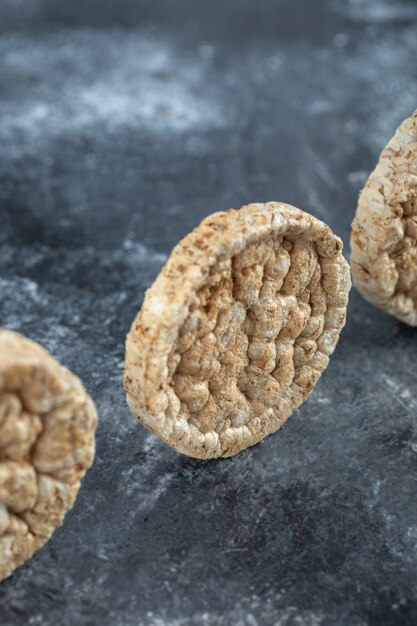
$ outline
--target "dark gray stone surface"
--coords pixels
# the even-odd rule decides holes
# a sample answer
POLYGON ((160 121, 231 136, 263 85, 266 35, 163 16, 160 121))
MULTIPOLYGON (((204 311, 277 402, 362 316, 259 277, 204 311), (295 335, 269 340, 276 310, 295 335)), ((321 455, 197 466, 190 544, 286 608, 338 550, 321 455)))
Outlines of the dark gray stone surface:
POLYGON ((417 623, 417 413, 416 332, 366 304, 352 291, 347 325, 336 351, 314 394, 277 434, 233 459, 202 463, 178 455, 144 430, 128 413, 121 384, 124 337, 147 289, 173 245, 208 213, 251 201, 286 200, 323 218, 344 238, 346 249, 358 191, 382 148, 400 121, 417 106, 417 2, 402 0, 89 0, 58 3, 54 0, 1 0, 0 15, 0 324, 38 340, 81 377, 97 403, 100 417, 95 465, 87 475, 74 509, 46 547, 0 587, 0 625, 153 626, 230 625, 237 626, 396 625, 417 623))

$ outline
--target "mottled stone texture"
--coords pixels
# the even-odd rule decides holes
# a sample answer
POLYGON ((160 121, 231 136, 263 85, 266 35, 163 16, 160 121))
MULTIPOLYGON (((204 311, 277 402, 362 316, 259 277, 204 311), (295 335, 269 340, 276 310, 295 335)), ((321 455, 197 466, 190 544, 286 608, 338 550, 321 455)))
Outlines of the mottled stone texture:
POLYGON ((81 378, 97 404, 100 417, 97 457, 64 524, 37 555, 0 586, 0 624, 9 625, 71 626, 314 625, 414 625, 417 621, 417 413, 416 332, 371 306, 352 291, 347 324, 333 358, 311 397, 276 435, 231 459, 205 462, 186 459, 146 432, 127 411, 122 384, 124 338, 148 288, 173 245, 211 212, 254 201, 285 200, 323 219, 347 243, 358 195, 381 150, 401 121, 417 106, 417 6, 413 0, 210 0, 89 0, 60 3, 51 0, 5 0, 0 3, 0 324, 41 342, 81 378))

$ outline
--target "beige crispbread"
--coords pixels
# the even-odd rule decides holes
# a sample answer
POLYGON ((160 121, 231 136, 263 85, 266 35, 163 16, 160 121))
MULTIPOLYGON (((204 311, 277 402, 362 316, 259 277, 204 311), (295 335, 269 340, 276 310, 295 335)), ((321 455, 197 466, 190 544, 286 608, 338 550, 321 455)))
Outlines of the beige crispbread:
POLYGON ((410 118, 405 120, 382 152, 375 170, 371 174, 360 196, 355 218, 352 225, 351 244, 351 264, 354 285, 368 301, 401 320, 413 326, 417 326, 417 110, 410 118))
POLYGON ((16 333, 0 329, 0 580, 4 579, 46 542, 56 527, 62 523, 65 514, 72 505, 80 486, 80 481, 94 458, 95 434, 97 419, 95 407, 78 378, 58 363, 53 357, 37 344, 16 333))
POLYGON ((212 215, 176 246, 158 278, 146 294, 143 306, 132 326, 127 338, 124 382, 130 409, 146 427, 180 452, 198 458, 230 456, 256 443, 279 428, 310 393, 327 364, 344 324, 350 281, 349 268, 341 253, 342 243, 324 223, 292 206, 273 202, 266 204, 253 204, 212 215))

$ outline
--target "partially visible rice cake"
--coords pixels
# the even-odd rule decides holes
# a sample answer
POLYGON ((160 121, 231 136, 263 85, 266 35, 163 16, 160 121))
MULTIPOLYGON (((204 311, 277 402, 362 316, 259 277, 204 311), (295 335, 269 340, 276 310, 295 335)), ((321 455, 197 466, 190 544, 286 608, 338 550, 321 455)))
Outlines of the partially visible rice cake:
POLYGON ((53 357, 37 344, 16 333, 0 329, 0 581, 8 576, 46 542, 53 532, 62 522, 65 514, 72 505, 79 489, 81 480, 94 458, 95 436, 97 417, 94 405, 78 378, 68 370, 60 365, 53 357))
POLYGON ((352 225, 351 244, 351 265, 354 285, 366 300, 412 326, 417 326, 417 109, 412 116, 403 122, 382 152, 376 167, 370 176, 360 195, 355 218, 352 225))
POLYGON ((129 407, 145 426, 181 453, 202 459, 233 455, 258 442, 281 426, 292 412, 307 398, 327 364, 344 326, 350 281, 349 267, 342 255, 342 243, 323 222, 296 208, 282 203, 253 204, 211 215, 177 245, 153 286, 147 291, 143 305, 127 337, 124 381, 129 407))

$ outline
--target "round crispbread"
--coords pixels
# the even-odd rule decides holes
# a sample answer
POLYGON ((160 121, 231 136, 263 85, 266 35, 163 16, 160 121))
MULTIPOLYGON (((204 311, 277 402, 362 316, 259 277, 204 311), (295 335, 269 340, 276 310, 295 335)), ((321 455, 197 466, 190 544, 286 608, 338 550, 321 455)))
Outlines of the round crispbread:
POLYGON ((281 426, 292 412, 307 398, 327 364, 344 324, 350 283, 349 268, 341 253, 342 243, 323 222, 297 208, 281 203, 254 204, 211 215, 177 245, 153 286, 147 291, 143 305, 127 337, 124 384, 130 409, 145 426, 181 453, 202 459, 233 455, 258 442, 281 426))
POLYGON ((0 329, 0 580, 8 576, 46 542, 53 532, 62 522, 65 514, 72 505, 79 489, 81 480, 94 457, 97 416, 94 405, 78 378, 68 370, 60 365, 52 356, 37 344, 16 333, 0 329))
POLYGON ((351 245, 351 265, 354 285, 366 300, 412 326, 417 326, 417 110, 413 115, 402 123, 391 140, 383 150, 376 167, 369 177, 360 195, 355 218, 352 224, 351 245))

